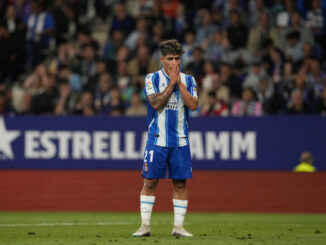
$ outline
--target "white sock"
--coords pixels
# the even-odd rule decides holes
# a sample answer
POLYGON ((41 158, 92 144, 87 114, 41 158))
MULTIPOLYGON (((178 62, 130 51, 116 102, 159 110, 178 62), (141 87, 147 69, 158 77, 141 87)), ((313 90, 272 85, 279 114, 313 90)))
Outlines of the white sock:
POLYGON ((149 225, 150 225, 150 222, 152 210, 155 200, 155 196, 152 196, 140 195, 140 206, 141 214, 142 224, 149 225))
POLYGON ((185 215, 187 210, 188 200, 183 200, 173 199, 174 211, 174 226, 183 226, 185 215))

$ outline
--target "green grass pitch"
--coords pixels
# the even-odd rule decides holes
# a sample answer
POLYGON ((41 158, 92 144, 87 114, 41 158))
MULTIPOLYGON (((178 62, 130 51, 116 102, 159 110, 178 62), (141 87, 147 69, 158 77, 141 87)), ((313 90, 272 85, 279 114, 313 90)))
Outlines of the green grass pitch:
POLYGON ((231 245, 243 244, 248 245, 267 244, 276 244, 321 245, 326 244, 326 215, 288 214, 229 214, 207 213, 187 213, 184 227, 194 234, 194 238, 175 238, 171 236, 173 213, 153 213, 152 220, 152 236, 145 238, 135 238, 130 235, 138 228, 140 220, 140 214, 134 213, 77 212, 0 212, 0 244, 10 245, 14 244, 21 245, 27 244, 44 245, 52 244, 65 245, 86 244, 84 245, 121 244, 160 244, 164 245, 171 244, 212 244, 231 245))

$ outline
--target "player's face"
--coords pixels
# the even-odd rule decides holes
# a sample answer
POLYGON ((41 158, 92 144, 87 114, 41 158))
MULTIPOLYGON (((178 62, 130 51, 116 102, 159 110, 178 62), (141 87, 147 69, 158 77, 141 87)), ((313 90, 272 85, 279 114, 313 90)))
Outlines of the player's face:
POLYGON ((175 67, 179 67, 181 62, 181 58, 180 55, 168 54, 162 57, 161 56, 161 60, 164 70, 169 73, 170 69, 175 67))

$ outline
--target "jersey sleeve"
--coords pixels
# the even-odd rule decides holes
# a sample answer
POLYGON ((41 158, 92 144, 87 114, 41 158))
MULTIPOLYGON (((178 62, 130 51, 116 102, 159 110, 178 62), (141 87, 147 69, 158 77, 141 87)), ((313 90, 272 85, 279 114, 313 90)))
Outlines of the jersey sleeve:
POLYGON ((145 81, 145 90, 146 96, 148 96, 152 94, 156 93, 154 85, 154 81, 153 80, 154 74, 150 74, 146 76, 145 81))
POLYGON ((191 77, 191 87, 190 91, 191 95, 197 98, 198 97, 197 92, 197 87, 196 82, 194 78, 195 77, 191 77))

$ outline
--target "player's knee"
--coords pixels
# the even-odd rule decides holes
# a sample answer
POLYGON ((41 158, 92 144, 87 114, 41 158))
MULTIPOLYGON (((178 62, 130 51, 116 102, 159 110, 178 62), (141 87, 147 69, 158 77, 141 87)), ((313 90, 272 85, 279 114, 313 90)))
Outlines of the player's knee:
POLYGON ((184 180, 178 180, 176 181, 175 179, 174 184, 175 191, 180 192, 182 192, 186 190, 186 181, 184 180))
POLYGON ((154 192, 157 186, 158 182, 158 180, 157 179, 153 179, 149 180, 149 179, 145 181, 144 182, 144 189, 148 192, 154 192))

